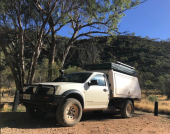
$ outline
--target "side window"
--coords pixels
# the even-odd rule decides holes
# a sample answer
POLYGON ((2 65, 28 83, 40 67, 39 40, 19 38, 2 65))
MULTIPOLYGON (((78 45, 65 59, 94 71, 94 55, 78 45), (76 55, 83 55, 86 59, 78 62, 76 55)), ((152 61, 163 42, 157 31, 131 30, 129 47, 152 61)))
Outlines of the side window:
POLYGON ((98 81, 98 85, 101 86, 106 86, 105 79, 103 75, 96 75, 90 80, 97 80, 98 81))

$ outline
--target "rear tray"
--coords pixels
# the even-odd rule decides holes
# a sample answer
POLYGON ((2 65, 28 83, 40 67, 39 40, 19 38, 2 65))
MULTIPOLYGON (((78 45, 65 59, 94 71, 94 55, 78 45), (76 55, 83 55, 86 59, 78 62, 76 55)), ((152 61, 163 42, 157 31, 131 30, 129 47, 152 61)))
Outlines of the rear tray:
POLYGON ((129 67, 124 64, 123 65, 111 62, 107 62, 109 63, 97 64, 91 64, 85 65, 84 69, 85 67, 86 70, 90 70, 105 69, 113 69, 115 71, 123 73, 134 76, 137 76, 137 72, 129 66, 129 67))

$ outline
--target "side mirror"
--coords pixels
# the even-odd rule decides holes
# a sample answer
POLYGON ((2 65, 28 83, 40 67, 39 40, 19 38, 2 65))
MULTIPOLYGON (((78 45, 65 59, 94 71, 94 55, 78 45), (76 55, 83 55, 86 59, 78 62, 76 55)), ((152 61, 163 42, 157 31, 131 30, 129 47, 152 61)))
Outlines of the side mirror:
POLYGON ((94 85, 98 85, 98 81, 96 80, 91 80, 91 83, 88 83, 89 86, 94 85))

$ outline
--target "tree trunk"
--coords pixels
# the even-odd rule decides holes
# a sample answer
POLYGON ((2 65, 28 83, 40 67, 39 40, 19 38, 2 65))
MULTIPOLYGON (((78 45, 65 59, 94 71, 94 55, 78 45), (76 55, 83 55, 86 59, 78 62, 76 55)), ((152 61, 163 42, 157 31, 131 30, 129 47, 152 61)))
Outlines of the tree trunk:
POLYGON ((50 48, 49 52, 49 56, 48 69, 48 81, 52 81, 53 70, 52 69, 54 63, 55 53, 56 45, 55 41, 56 43, 55 32, 55 26, 52 18, 50 15, 49 21, 50 22, 48 22, 51 28, 52 36, 52 41, 51 42, 49 41, 50 48))
MULTIPOLYGON (((40 50, 41 45, 37 44, 37 47, 34 49, 36 49, 34 54, 32 58, 33 59, 31 65, 30 69, 30 73, 29 82, 27 83, 32 84, 34 77, 37 63, 38 58, 40 54, 40 52, 41 48, 40 50)), ((41 42, 41 44, 42 44, 42 43, 41 42)))
POLYGON ((21 77, 21 84, 23 85, 25 81, 25 68, 24 55, 24 34, 22 29, 20 29, 21 36, 20 34, 21 38, 20 36, 21 44, 20 57, 20 63, 21 77))
POLYGON ((71 39, 68 41, 67 45, 68 45, 64 53, 62 62, 61 63, 61 68, 63 68, 65 61, 70 49, 72 46, 76 36, 77 36, 77 35, 79 31, 78 27, 77 29, 78 25, 77 23, 76 27, 77 26, 74 30, 74 34, 73 34, 71 39))
POLYGON ((166 93, 167 97, 167 99, 170 99, 170 89, 167 89, 166 93))
POLYGON ((69 45, 66 49, 65 53, 64 53, 62 62, 61 63, 61 68, 63 68, 66 58, 72 45, 69 45))
MULTIPOLYGON (((19 75, 16 74, 18 74, 15 68, 14 69, 14 65, 12 59, 10 55, 7 51, 5 47, 5 45, 2 41, 1 38, 0 40, 1 40, 0 45, 4 54, 6 58, 6 60, 8 64, 10 67, 13 77, 14 81, 15 81, 16 89, 19 90, 21 89, 22 85, 22 84, 19 78, 19 75)), ((16 58, 15 60, 17 60, 16 58)))
POLYGON ((41 27, 40 31, 38 35, 38 39, 36 45, 35 44, 35 49, 32 57, 30 66, 28 74, 29 78, 28 77, 29 81, 28 79, 28 84, 32 84, 33 80, 34 80, 35 72, 37 64, 37 61, 39 57, 41 49, 42 43, 42 39, 44 31, 45 26, 49 18, 49 16, 48 16, 43 23, 43 25, 41 27))
POLYGON ((54 63, 54 58, 56 45, 53 44, 50 48, 49 55, 48 69, 48 81, 52 81, 52 76, 53 72, 52 68, 54 63))

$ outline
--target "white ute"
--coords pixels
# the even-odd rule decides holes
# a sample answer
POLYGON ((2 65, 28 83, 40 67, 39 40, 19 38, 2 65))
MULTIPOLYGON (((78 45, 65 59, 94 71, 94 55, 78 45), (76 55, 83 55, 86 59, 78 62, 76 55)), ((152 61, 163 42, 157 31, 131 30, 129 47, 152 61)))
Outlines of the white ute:
POLYGON ((111 109, 116 111, 120 111, 121 116, 125 118, 131 118, 134 111, 134 101, 140 101, 141 97, 141 91, 138 80, 136 76, 136 72, 133 67, 127 65, 119 62, 117 63, 107 63, 96 65, 98 64, 92 65, 87 65, 86 69, 90 71, 73 73, 68 75, 65 78, 62 73, 61 76, 52 82, 40 83, 38 84, 24 85, 23 89, 20 92, 20 102, 26 106, 26 111, 29 116, 35 118, 39 118, 45 116, 48 112, 55 111, 56 113, 56 118, 59 124, 63 126, 67 126, 67 127, 76 125, 80 121, 83 111, 94 111, 99 112, 103 110, 107 110, 111 109))

